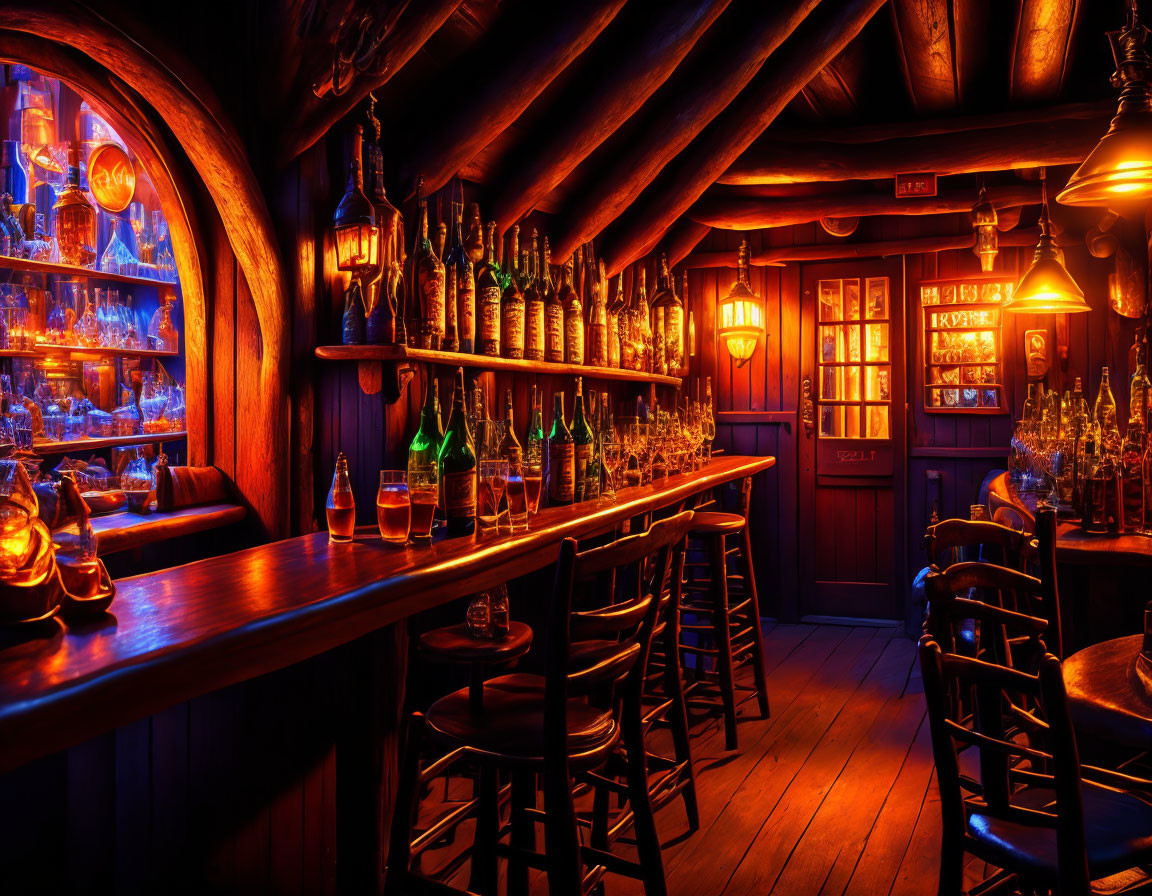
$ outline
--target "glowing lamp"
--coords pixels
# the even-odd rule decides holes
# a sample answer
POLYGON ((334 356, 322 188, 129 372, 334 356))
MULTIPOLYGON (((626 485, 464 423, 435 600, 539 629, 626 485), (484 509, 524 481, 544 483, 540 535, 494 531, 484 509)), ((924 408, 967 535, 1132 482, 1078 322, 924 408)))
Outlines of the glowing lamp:
POLYGON ((1137 21, 1136 4, 1132 3, 1127 26, 1121 31, 1108 33, 1117 68, 1111 78, 1113 86, 1121 88, 1118 111, 1107 132, 1074 174, 1057 198, 1060 203, 1068 205, 1105 206, 1128 202, 1139 202, 1152 198, 1152 92, 1149 82, 1152 77, 1152 61, 1146 48, 1150 31, 1137 21))
POLYGON ((1051 230, 1046 200, 1040 218, 1041 233, 1032 264, 1017 284, 1010 300, 1005 307, 1008 311, 1019 313, 1048 314, 1084 312, 1090 310, 1081 289, 1062 264, 1051 230))
POLYGON ((972 250, 980 260, 982 272, 993 272, 995 259, 998 252, 998 216, 995 208, 987 197, 986 190, 982 185, 978 200, 971 211, 976 240, 972 250))
POLYGON ((719 319, 718 334, 723 340, 737 367, 742 367, 754 354, 761 337, 765 333, 763 305, 748 286, 748 245, 745 239, 740 246, 738 256, 738 275, 726 298, 719 304, 719 319))
POLYGON ((354 146, 346 191, 334 214, 333 227, 338 269, 362 277, 375 271, 379 265, 379 231, 373 206, 364 193, 361 159, 362 145, 362 127, 357 124, 354 139, 354 146))

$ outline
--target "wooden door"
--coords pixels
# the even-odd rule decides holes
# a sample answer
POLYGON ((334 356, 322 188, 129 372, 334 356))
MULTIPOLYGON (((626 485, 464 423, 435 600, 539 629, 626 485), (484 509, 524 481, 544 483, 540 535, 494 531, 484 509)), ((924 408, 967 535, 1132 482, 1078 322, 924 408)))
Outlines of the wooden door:
POLYGON ((904 291, 902 258, 890 260, 852 261, 806 265, 801 268, 800 401, 798 496, 800 608, 803 616, 884 619, 903 618, 903 568, 905 501, 905 430, 904 291))

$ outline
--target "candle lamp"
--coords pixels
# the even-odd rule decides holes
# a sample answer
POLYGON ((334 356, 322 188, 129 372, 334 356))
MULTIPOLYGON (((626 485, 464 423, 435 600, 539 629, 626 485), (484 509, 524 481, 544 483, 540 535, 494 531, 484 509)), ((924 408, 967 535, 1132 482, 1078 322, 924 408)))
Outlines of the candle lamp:
POLYGON ((739 247, 737 281, 733 284, 726 298, 720 303, 718 335, 722 338, 737 367, 741 367, 753 357, 760 339, 765 332, 763 306, 748 284, 748 244, 744 239, 739 247))

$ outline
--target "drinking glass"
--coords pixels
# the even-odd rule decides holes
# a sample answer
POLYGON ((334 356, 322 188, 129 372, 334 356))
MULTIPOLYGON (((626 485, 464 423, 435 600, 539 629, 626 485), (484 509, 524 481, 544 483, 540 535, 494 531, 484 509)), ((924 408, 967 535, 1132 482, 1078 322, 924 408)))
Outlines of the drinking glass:
POLYGON ((602 461, 605 472, 604 497, 614 503, 616 502, 615 476, 616 470, 621 466, 623 447, 618 441, 613 440, 602 443, 601 450, 602 461))
POLYGON ((514 532, 518 529, 528 530, 528 504, 523 461, 509 461, 506 490, 509 515, 509 531, 514 532))
POLYGON ((410 464, 408 472, 408 486, 411 503, 411 538, 425 542, 431 541, 431 532, 435 513, 439 498, 439 472, 437 462, 425 464, 410 464))
POLYGON ((406 471, 398 470, 381 470, 376 502, 377 520, 382 539, 386 542, 394 544, 402 544, 406 542, 410 532, 412 510, 406 471))
POLYGON ((535 516, 539 511, 543 479, 543 465, 542 460, 539 456, 526 457, 522 462, 522 477, 524 482, 527 511, 530 516, 535 516))
POLYGON ((479 496, 478 519, 481 532, 489 532, 498 535, 499 523, 499 510, 505 493, 509 472, 507 460, 481 460, 479 464, 479 496))

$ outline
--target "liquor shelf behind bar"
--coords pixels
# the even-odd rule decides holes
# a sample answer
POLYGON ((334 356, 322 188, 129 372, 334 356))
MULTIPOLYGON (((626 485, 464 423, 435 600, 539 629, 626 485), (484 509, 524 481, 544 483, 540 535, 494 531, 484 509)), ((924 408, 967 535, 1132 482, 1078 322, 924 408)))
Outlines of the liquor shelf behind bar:
POLYGON ((562 0, 337 0, 156 6, 118 0, 4 0, 0 7, 0 874, 4 893, 544 894, 1082 894, 1152 890, 1152 436, 1149 275, 1152 252, 1152 38, 1140 0, 945 3, 941 0, 562 0))

